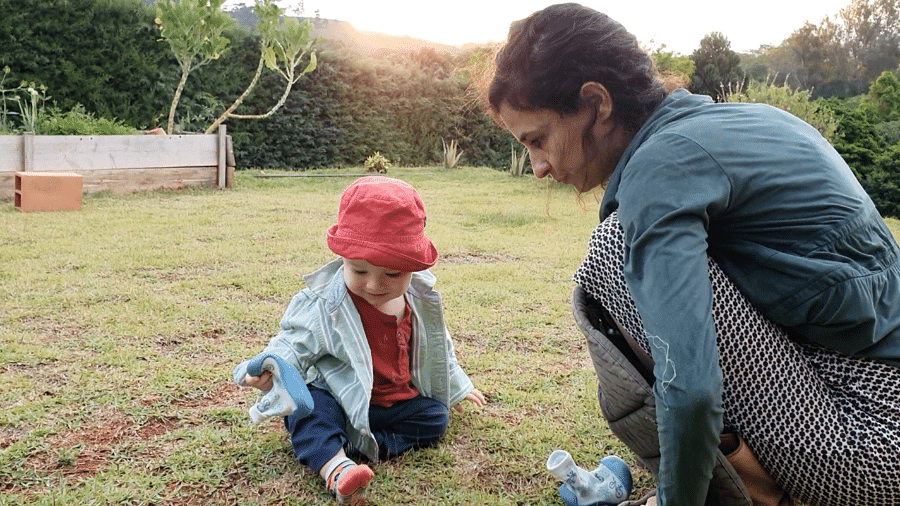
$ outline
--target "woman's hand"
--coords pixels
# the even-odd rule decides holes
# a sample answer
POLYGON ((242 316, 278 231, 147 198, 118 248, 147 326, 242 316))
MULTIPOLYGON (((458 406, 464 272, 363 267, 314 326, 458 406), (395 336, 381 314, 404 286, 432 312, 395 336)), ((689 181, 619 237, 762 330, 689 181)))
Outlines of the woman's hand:
POLYGON ((272 373, 269 371, 265 371, 259 376, 252 376, 248 374, 244 376, 244 384, 247 386, 256 388, 264 392, 271 390, 273 386, 272 373))
MULTIPOLYGON (((464 399, 475 404, 478 406, 484 406, 487 402, 485 396, 477 388, 473 388, 471 392, 464 399)), ((460 402, 453 407, 458 412, 462 412, 465 410, 460 402)))

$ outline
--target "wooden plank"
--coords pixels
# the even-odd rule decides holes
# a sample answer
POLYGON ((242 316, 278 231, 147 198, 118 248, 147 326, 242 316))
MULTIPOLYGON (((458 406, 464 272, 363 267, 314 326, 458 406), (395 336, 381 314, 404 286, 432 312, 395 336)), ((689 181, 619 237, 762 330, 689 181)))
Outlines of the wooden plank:
POLYGON ((216 165, 217 149, 217 135, 187 135, 167 136, 145 135, 127 135, 123 136, 34 136, 33 171, 76 171, 100 169, 113 169, 202 166, 216 165))
POLYGON ((199 185, 233 185, 233 166, 227 162, 233 159, 231 136, 214 134, 165 136, 143 135, 115 136, 0 136, 0 199, 12 198, 14 194, 14 173, 28 166, 28 172, 73 172, 83 175, 85 192, 104 191, 126 192, 164 188, 176 188, 199 185), (226 163, 223 177, 222 160, 226 163))
POLYGON ((177 167, 162 169, 117 169, 81 171, 84 177, 83 181, 84 191, 88 193, 103 191, 111 191, 117 193, 125 193, 158 189, 176 189, 191 186, 215 186, 218 168, 216 165, 206 167, 177 167))
POLYGON ((15 171, 4 171, 0 173, 0 199, 12 199, 15 194, 15 171))
MULTIPOLYGON (((78 171, 83 177, 83 192, 88 193, 103 191, 111 191, 117 193, 125 193, 161 189, 175 189, 193 186, 216 186, 218 169, 216 165, 205 167, 185 167, 138 169, 113 169, 78 171)), ((0 199, 10 199, 14 197, 15 187, 14 172, 0 172, 0 199)))
POLYGON ((22 171, 28 172, 33 170, 34 166, 34 134, 30 133, 24 133, 22 136, 21 152, 22 162, 22 171))
POLYGON ((233 149, 233 140, 230 134, 227 138, 227 160, 226 162, 228 166, 236 167, 234 154, 233 149))
POLYGON ((227 146, 226 129, 227 128, 225 124, 220 124, 218 127, 217 144, 217 158, 218 174, 217 179, 219 188, 224 188, 226 185, 226 166, 227 168, 226 159, 226 150, 227 146))
POLYGON ((258 178, 305 178, 328 177, 364 177, 377 175, 373 173, 347 174, 324 174, 318 173, 314 174, 298 173, 293 173, 289 174, 255 174, 251 177, 258 178))
POLYGON ((22 156, 22 136, 0 135, 0 175, 5 172, 14 172, 22 170, 23 165, 22 156))

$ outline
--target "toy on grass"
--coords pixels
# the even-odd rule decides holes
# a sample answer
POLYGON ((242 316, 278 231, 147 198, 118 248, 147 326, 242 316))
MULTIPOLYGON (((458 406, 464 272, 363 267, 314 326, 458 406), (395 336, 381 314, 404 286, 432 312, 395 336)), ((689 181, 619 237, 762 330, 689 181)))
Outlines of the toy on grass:
POLYGON ((271 372, 273 385, 249 410, 249 415, 252 423, 256 424, 267 418, 277 416, 286 416, 296 412, 301 418, 310 414, 313 408, 313 399, 303 379, 296 368, 284 361, 281 357, 271 354, 259 354, 248 362, 247 373, 252 376, 259 376, 265 371, 271 372))
POLYGON ((556 450, 549 455, 546 468, 563 482, 558 491, 561 500, 568 506, 585 506, 616 505, 628 499, 632 486, 632 479, 630 470, 623 460, 615 456, 604 457, 596 469, 592 471, 588 471, 576 465, 569 453, 563 450, 556 450))

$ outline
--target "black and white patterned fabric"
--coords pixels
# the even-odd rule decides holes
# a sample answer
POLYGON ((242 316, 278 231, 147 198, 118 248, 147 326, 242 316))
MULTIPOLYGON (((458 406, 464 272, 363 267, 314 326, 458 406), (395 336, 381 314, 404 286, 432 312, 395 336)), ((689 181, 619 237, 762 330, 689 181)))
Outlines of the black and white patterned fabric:
MULTIPOLYGON (((717 344, 723 376, 725 426, 744 438, 760 462, 793 498, 811 506, 900 506, 900 369, 872 360, 847 357, 823 348, 791 340, 784 330, 762 317, 741 294, 714 262, 710 259, 709 270, 713 288, 713 316, 717 331, 717 344)), ((615 212, 599 225, 590 239, 587 257, 574 276, 574 280, 603 305, 649 354, 649 347, 640 318, 626 287, 623 273, 624 239, 615 212)))

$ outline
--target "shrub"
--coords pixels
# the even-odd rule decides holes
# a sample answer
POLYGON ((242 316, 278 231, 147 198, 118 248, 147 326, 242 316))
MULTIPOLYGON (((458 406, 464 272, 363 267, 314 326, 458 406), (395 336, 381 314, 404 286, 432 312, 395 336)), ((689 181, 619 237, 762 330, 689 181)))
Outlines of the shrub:
POLYGON ((900 144, 895 144, 876 157, 874 170, 869 173, 863 182, 863 184, 882 216, 900 217, 900 144))
POLYGON ((387 169, 391 166, 391 162, 377 151, 368 157, 364 162, 364 166, 368 172, 375 172, 381 174, 387 173, 387 169))
MULTIPOLYGON (((443 165, 442 139, 457 139, 457 150, 463 150, 466 166, 487 166, 506 171, 508 162, 509 134, 491 122, 471 96, 467 95, 467 77, 461 70, 465 56, 425 50, 410 52, 382 52, 377 58, 362 55, 327 38, 317 46, 318 64, 316 71, 306 75, 296 84, 279 114, 257 121, 234 120, 229 122, 229 131, 234 137, 234 148, 239 167, 281 168, 302 170, 314 168, 359 166, 375 149, 388 154, 394 166, 443 165)), ((263 110, 280 85, 276 79, 267 79, 264 74, 255 94, 247 99, 246 106, 253 110, 263 110)))
POLYGON ((43 135, 130 135, 138 133, 137 129, 131 127, 116 119, 98 118, 85 110, 84 106, 77 104, 73 109, 63 113, 56 107, 47 108, 37 121, 36 130, 43 135))
POLYGON ((875 130, 882 140, 884 146, 891 146, 900 143, 900 121, 891 121, 875 124, 875 130))
POLYGON ((12 82, 26 81, 45 86, 52 91, 55 104, 62 110, 72 109, 77 104, 100 117, 117 118, 137 128, 147 128, 155 125, 170 89, 167 80, 174 77, 174 63, 169 60, 165 46, 157 42, 159 35, 149 8, 134 0, 44 0, 38 1, 0 0, 0 65, 10 65, 12 82))

